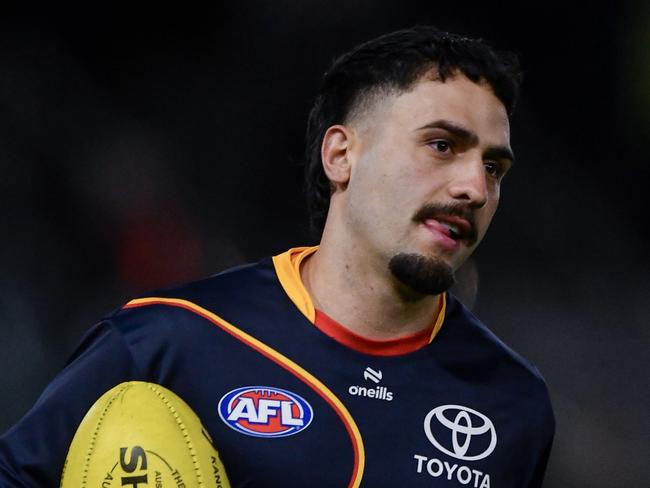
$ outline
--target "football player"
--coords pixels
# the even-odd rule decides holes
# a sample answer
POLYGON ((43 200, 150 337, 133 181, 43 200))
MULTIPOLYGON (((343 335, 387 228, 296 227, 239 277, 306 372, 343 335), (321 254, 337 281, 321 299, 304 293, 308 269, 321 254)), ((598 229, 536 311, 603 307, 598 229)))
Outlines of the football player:
MULTIPOLYGON (((365 43, 338 57, 326 73, 309 118, 306 142, 306 181, 313 224, 322 234, 319 247, 303 247, 184 286, 153 292, 130 302, 91 329, 63 372, 49 386, 32 410, 0 439, 0 480, 5 486, 57 487, 70 444, 90 407, 117 385, 137 381, 171 390, 192 408, 218 449, 233 486, 296 487, 418 486, 523 488, 541 486, 554 431, 553 415, 545 383, 535 368, 505 345, 449 292, 455 273, 481 242, 498 207, 504 177, 513 165, 509 122, 521 78, 514 56, 497 52, 483 42, 422 26, 391 33, 365 43)), ((132 451, 125 451, 125 466, 142 468, 132 451)))

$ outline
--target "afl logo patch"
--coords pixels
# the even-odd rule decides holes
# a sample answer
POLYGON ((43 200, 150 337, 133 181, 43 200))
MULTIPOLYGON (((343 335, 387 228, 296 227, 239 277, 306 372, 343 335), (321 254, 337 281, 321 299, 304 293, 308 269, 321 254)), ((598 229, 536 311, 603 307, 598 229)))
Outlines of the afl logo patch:
POLYGON ((283 389, 265 386, 247 386, 230 391, 221 398, 218 405, 218 411, 221 418, 229 427, 239 432, 250 436, 275 438, 293 435, 307 428, 313 419, 313 409, 306 400, 294 393, 283 389))

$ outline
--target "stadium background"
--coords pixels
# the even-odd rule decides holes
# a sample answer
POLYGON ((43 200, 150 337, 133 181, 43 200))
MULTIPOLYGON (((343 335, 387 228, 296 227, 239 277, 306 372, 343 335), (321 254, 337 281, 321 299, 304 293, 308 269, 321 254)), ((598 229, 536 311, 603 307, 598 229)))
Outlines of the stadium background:
POLYGON ((421 22, 489 39, 496 47, 518 51, 526 71, 523 97, 513 123, 513 145, 519 162, 504 183, 501 209, 476 258, 462 275, 465 296, 479 283, 474 305, 478 315, 510 345, 533 361, 545 375, 554 401, 558 427, 546 487, 647 487, 650 474, 649 290, 647 247, 650 96, 650 3, 630 0, 606 3, 537 2, 491 7, 452 2, 324 2, 282 0, 271 2, 228 2, 213 7, 95 4, 73 7, 5 7, 0 22, 0 331, 0 431, 4 431, 28 409, 44 386, 63 365, 86 327, 141 290, 201 276, 309 241, 301 189, 301 150, 306 116, 320 76, 333 56, 370 37, 421 22))

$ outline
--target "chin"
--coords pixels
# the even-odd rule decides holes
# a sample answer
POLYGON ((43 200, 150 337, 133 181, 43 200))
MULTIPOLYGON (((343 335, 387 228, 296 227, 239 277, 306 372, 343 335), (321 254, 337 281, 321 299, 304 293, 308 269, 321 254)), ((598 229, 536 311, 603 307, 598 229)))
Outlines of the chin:
POLYGON ((455 282, 454 268, 446 261, 437 256, 430 256, 414 253, 399 253, 391 258, 388 267, 395 278, 403 284, 418 294, 427 295, 437 295, 449 289, 455 282))

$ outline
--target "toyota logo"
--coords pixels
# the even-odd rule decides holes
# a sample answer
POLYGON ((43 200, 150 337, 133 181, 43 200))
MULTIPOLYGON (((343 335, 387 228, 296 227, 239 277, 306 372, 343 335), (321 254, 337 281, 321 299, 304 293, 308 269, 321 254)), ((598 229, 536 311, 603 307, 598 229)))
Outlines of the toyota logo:
POLYGON ((444 453, 457 459, 469 461, 483 459, 492 453, 497 443, 497 435, 493 424, 490 419, 481 413, 470 408, 458 405, 444 405, 433 409, 427 415, 424 421, 424 429, 427 437, 434 446, 444 453), (439 432, 440 428, 437 424, 441 425, 451 432, 451 442, 448 441, 449 437, 448 433, 442 434, 438 433, 438 438, 433 434, 432 427, 439 432), (469 449, 474 438, 478 439, 474 443, 480 444, 480 448, 469 449), (446 442, 446 448, 440 441, 446 442))

